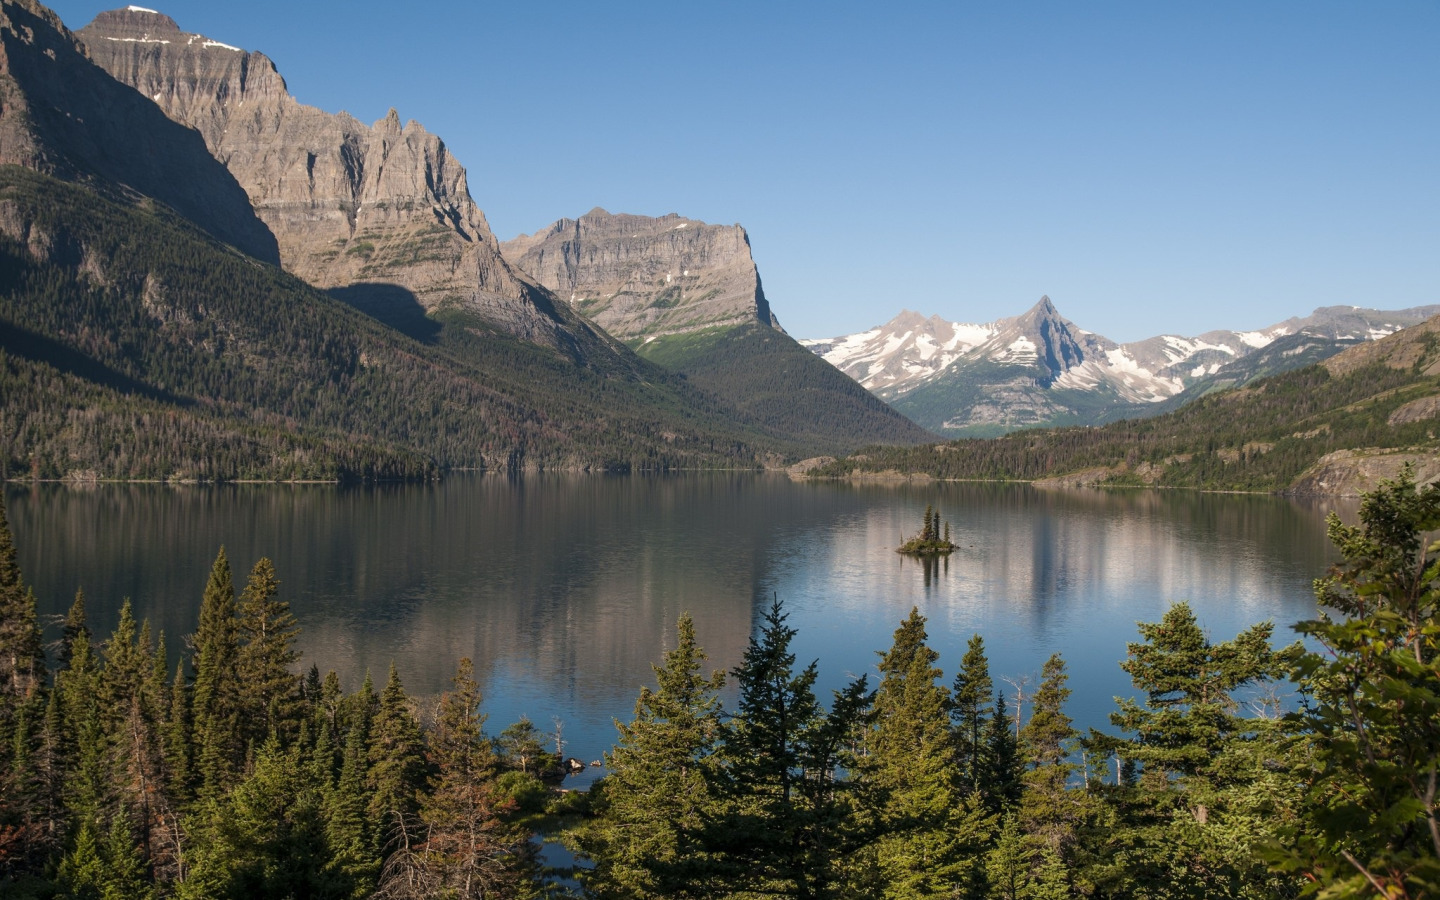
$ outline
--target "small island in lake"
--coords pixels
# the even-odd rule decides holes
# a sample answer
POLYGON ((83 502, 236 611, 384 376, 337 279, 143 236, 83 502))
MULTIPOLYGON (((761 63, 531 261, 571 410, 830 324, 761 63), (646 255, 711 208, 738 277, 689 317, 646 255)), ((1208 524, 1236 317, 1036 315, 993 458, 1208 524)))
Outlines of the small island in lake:
POLYGON ((910 555, 923 556, 946 555, 959 548, 950 540, 950 523, 943 522, 943 536, 941 517, 931 504, 926 506, 922 530, 916 535, 897 548, 897 552, 910 555))

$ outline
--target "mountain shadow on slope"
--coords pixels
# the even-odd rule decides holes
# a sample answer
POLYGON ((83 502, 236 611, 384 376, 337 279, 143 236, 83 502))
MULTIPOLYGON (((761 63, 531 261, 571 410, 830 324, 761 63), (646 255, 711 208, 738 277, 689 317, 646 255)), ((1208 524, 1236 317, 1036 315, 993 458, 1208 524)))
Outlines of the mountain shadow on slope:
POLYGON ((0 163, 20 164, 68 180, 82 180, 117 197, 142 195, 166 204, 214 236, 253 257, 278 266, 280 259, 277 240, 257 217, 247 195, 227 169, 212 156, 198 133, 169 119, 149 98, 118 82, 87 57, 81 44, 50 10, 30 0, 0 2, 0 77, 0 99, 0 163))

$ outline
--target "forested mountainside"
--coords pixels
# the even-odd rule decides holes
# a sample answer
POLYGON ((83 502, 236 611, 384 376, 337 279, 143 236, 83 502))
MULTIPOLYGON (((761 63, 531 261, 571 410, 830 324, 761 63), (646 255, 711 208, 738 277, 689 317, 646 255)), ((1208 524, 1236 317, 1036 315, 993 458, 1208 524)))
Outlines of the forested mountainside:
POLYGON ((811 447, 751 426, 727 406, 619 347, 608 367, 582 367, 560 352, 519 341, 458 317, 444 324, 415 315, 422 340, 402 334, 285 274, 227 249, 160 206, 131 206, 17 166, 0 169, 0 335, 3 339, 3 461, 10 474, 120 478, 249 478, 424 477, 450 467, 558 466, 604 468, 753 465, 768 454, 796 456, 811 447))
POLYGON ((1425 538, 1440 522, 1440 486, 1418 489, 1406 475, 1366 497, 1357 527, 1332 519, 1329 533, 1343 560, 1316 584, 1326 615, 1297 627, 1321 648, 1273 647, 1274 623, 1258 623, 1232 637, 1209 636, 1186 603, 1170 605, 1159 622, 1141 622, 1122 663, 1135 696, 1117 700, 1107 728, 1080 733, 1067 712, 1069 673, 1060 652, 1045 661, 1037 684, 992 677, 983 636, 974 634, 962 659, 940 662, 918 609, 902 620, 878 662, 878 684, 861 674, 826 702, 816 695, 817 662, 799 667, 781 602, 762 608, 740 665, 712 674, 688 615, 606 758, 608 772, 589 793, 550 791, 542 778, 565 771, 528 718, 489 734, 475 665, 458 659, 451 689, 434 698, 409 697, 393 665, 380 691, 368 677, 354 692, 313 665, 301 676, 296 623, 270 560, 258 559, 240 591, 222 548, 202 592, 198 627, 172 676, 166 636, 135 620, 127 601, 109 638, 93 635, 78 592, 50 652, 0 507, 0 746, 0 896, 22 900, 85 898, 236 900, 255 898, 714 898, 1159 898, 1427 898, 1440 875, 1434 764, 1440 745, 1437 563, 1425 538), (547 873, 530 838, 545 823, 594 867, 547 873), (1308 701, 1287 715, 1275 688, 1288 677, 1308 701))
POLYGON ((1436 457, 1440 452, 1440 318, 1433 318, 1377 341, 1360 344, 1316 365, 1256 381, 1244 387, 1210 393, 1175 411, 1155 418, 1127 420, 1095 428, 1081 427, 1024 431, 989 440, 972 439, 907 448, 874 447, 811 471, 813 475, 843 477, 888 471, 940 478, 1022 480, 1061 478, 1072 482, 1316 493, 1357 493, 1410 457, 1424 461, 1426 478, 1440 475, 1436 457))
POLYGON ((856 446, 868 442, 908 445, 935 439, 933 435, 883 403, 837 369, 807 351, 785 333, 758 323, 658 337, 637 346, 637 352, 644 358, 683 375, 696 386, 734 405, 742 414, 758 424, 811 446, 856 446))

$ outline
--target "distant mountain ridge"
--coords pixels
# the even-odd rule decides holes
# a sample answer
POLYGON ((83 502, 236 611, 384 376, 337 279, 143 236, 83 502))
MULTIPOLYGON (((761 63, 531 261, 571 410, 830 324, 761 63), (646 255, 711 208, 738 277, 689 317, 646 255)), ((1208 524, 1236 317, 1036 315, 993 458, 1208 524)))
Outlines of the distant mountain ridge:
MULTIPOLYGON (((1440 480, 1440 319, 1439 315, 1376 340, 1359 341, 1320 362, 1254 380, 1242 387, 1211 391, 1176 409, 1154 417, 1079 428, 1029 429, 986 440, 968 439, 909 447, 868 447, 853 456, 813 468, 811 476, 857 478, 904 475, 946 479, 1021 480, 1049 486, 1122 485, 1278 492, 1305 495, 1358 496, 1410 465, 1421 482, 1440 480)), ((1324 339, 1299 333, 1282 337, 1234 365, 1241 365, 1274 347, 1284 353, 1324 339)))
POLYGON ((1042 425, 1097 424, 1128 416, 1158 414, 1208 390, 1314 362, 1358 341, 1376 339, 1440 313, 1440 305, 1388 312, 1350 307, 1329 307, 1255 331, 1214 331, 1195 337, 1163 335, 1123 345, 1082 329, 1060 315, 1047 296, 1043 298, 1023 315, 984 324, 954 323, 905 311, 886 324, 857 334, 801 342, 919 423, 942 433, 983 435, 1042 425), (1247 367, 1240 361, 1290 334, 1307 338, 1259 366, 1247 367))
POLYGON ((533 342, 570 349, 594 340, 590 326, 505 262, 481 210, 470 195, 466 172, 440 139, 413 121, 403 124, 395 110, 369 127, 346 113, 330 114, 295 100, 269 57, 181 30, 172 18, 155 11, 133 6, 101 13, 78 33, 96 64, 158 105, 171 119, 197 129, 212 153, 244 187, 257 213, 274 234, 284 268, 317 287, 342 290, 340 296, 384 317, 386 305, 417 303, 426 310, 456 306, 511 334, 533 342))

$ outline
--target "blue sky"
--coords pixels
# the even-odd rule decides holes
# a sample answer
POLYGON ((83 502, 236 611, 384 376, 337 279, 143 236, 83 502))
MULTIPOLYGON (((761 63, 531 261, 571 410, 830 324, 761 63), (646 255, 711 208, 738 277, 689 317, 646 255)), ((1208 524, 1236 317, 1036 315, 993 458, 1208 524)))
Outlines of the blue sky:
MULTIPOLYGON (((832 336, 868 328, 907 308, 973 323, 1018 314, 1046 293, 1068 319, 1117 340, 1265 325, 1333 303, 1394 308, 1440 301, 1440 3, 1221 2, 675 3, 306 3, 143 0, 193 32, 269 55, 301 102, 374 121, 392 107, 440 135, 469 172, 470 189, 502 240, 600 206, 615 212, 682 216, 746 226, 772 307, 796 337, 832 336)), ((66 0, 52 6, 73 29, 116 4, 66 0)))

